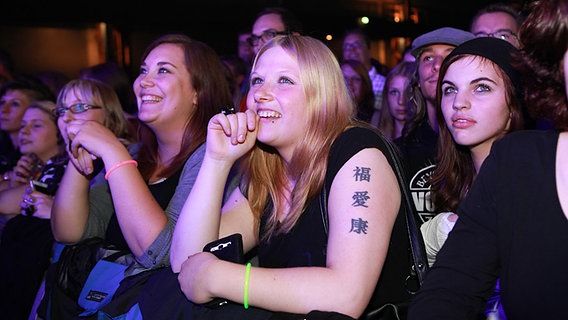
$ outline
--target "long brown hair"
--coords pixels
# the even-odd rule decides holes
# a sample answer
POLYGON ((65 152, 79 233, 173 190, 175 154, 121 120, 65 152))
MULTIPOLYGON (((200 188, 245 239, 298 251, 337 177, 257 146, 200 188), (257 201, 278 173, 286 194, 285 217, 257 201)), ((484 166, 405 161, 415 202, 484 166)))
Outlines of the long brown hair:
MULTIPOLYGON (((437 115, 439 127, 439 132, 437 158, 437 165, 431 179, 431 195, 436 211, 441 212, 448 211, 455 212, 458 205, 465 196, 476 175, 475 169, 469 148, 456 143, 446 124, 441 108, 441 84, 450 65, 463 58, 472 56, 467 54, 461 54, 450 57, 444 61, 440 69, 437 88, 437 115)), ((485 66, 492 65, 496 72, 503 80, 505 88, 506 101, 510 112, 511 118, 509 129, 503 136, 507 133, 522 129, 524 125, 523 116, 523 102, 517 95, 516 88, 507 74, 496 64, 487 58, 479 56, 473 56, 485 66)))
MULTIPOLYGON (((186 67, 190 75, 192 84, 197 93, 198 104, 194 111, 187 120, 180 150, 168 166, 162 168, 156 173, 160 176, 169 177, 181 168, 192 153, 205 141, 207 132, 207 125, 211 117, 218 113, 221 107, 233 105, 232 98, 228 82, 225 77, 224 68, 217 53, 205 43, 190 38, 182 34, 166 34, 153 41, 147 48, 141 59, 143 61, 153 49, 163 44, 174 44, 182 48, 185 56, 186 67)), ((138 162, 140 171, 146 181, 158 167, 158 145, 155 134, 144 125, 140 133, 141 148, 138 162)))

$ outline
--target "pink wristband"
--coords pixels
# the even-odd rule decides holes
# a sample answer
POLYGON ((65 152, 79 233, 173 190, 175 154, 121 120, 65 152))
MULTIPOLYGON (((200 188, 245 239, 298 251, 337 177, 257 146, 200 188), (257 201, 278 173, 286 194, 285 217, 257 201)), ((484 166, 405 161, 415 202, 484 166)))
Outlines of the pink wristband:
POLYGON ((108 180, 108 178, 112 172, 121 167, 125 165, 132 164, 136 166, 137 168, 138 164, 137 162, 138 161, 130 159, 132 160, 126 160, 118 163, 112 167, 106 172, 105 176, 105 180, 108 180))

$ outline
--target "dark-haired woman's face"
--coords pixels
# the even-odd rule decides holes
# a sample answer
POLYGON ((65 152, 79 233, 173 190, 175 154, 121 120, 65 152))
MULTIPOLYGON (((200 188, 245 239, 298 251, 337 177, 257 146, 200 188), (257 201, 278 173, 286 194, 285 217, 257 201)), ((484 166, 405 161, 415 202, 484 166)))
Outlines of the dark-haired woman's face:
POLYGON ((441 84, 441 106, 446 125, 456 143, 471 148, 476 148, 480 146, 490 147, 493 142, 509 130, 511 118, 506 96, 506 90, 504 81, 496 70, 497 66, 488 61, 483 61, 478 57, 469 56, 459 59, 449 66, 441 84))
POLYGON ((133 85, 138 105, 138 118, 154 130, 158 128, 183 128, 198 102, 196 92, 191 81, 191 76, 187 69, 184 52, 181 46, 167 43, 159 45, 148 54, 140 68, 140 72, 133 85))

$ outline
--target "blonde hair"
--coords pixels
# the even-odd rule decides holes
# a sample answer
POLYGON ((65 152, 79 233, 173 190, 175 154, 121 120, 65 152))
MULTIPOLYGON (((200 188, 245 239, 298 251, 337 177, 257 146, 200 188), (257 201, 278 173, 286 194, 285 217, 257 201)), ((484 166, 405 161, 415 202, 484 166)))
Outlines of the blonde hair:
POLYGON ((272 235, 289 232, 296 223, 304 210, 309 199, 319 193, 323 185, 326 172, 328 155, 333 141, 347 128, 359 123, 354 119, 356 107, 347 88, 339 65, 334 55, 322 42, 308 36, 289 35, 277 37, 262 47, 255 59, 252 70, 255 69, 257 61, 269 48, 280 47, 298 62, 300 73, 300 80, 304 87, 305 96, 309 98, 306 108, 308 112, 305 138, 297 142, 290 164, 286 165, 275 149, 257 141, 255 146, 243 161, 243 181, 251 208, 255 217, 255 226, 259 226, 260 219, 271 199, 273 204, 267 218, 266 232, 262 235, 262 239, 268 240, 272 235), (289 178, 297 182, 291 192, 291 206, 290 211, 279 226, 277 211, 287 201, 284 190, 289 189, 289 178))
POLYGON ((102 107, 105 111, 105 115, 103 125, 109 129, 119 138, 127 141, 131 139, 128 128, 128 123, 125 117, 118 97, 114 89, 105 83, 91 79, 74 79, 67 83, 59 92, 56 104, 58 108, 63 107, 63 102, 70 94, 81 97, 87 103, 102 107))

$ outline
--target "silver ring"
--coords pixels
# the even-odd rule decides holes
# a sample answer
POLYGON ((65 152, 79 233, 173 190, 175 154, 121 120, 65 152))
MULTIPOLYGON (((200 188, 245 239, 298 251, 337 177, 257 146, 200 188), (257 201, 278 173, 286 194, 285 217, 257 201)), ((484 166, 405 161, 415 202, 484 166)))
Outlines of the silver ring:
POLYGON ((31 205, 35 204, 35 198, 31 197, 33 196, 29 196, 23 201, 26 203, 31 205))

